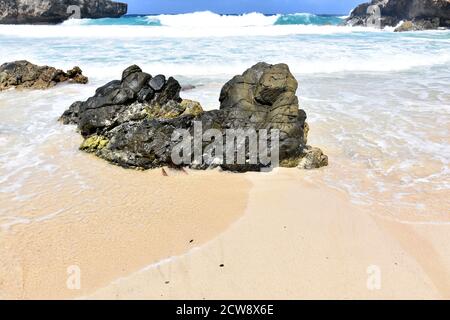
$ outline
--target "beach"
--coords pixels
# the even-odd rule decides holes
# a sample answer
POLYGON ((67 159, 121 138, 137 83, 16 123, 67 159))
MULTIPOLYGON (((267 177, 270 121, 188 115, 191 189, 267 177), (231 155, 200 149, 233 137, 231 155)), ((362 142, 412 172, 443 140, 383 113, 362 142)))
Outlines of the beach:
POLYGON ((448 299, 450 293, 448 247, 447 240, 450 225, 409 224, 382 218, 368 211, 364 211, 350 203, 348 198, 340 192, 313 183, 305 182, 301 174, 284 169, 273 175, 248 174, 253 184, 246 213, 226 231, 215 239, 183 255, 143 269, 139 272, 116 281, 86 298, 133 299, 183 299, 187 296, 193 299, 448 299), (380 286, 374 289, 370 285, 370 271, 377 266, 380 272, 380 286))
MULTIPOLYGON (((88 173, 84 172, 89 189, 79 190, 76 184, 66 184, 60 188, 56 202, 49 194, 40 195, 35 202, 28 202, 29 215, 1 232, 0 299, 53 299, 72 298, 91 293, 96 289, 142 268, 149 263, 154 263, 181 254, 211 239, 222 232, 241 215, 246 205, 246 198, 250 183, 236 174, 213 172, 193 172, 185 173, 165 168, 167 176, 163 175, 161 169, 147 172, 127 170, 105 163, 88 155, 82 155, 81 159, 90 157, 92 162, 88 173), (70 290, 67 281, 72 266, 79 268, 82 281, 80 290, 70 290), (43 212, 61 207, 66 204, 65 209, 53 215, 42 215, 43 212)), ((2 203, 7 206, 11 203, 6 199, 2 199, 2 203)), ((78 158, 70 165, 75 167, 78 158)), ((46 184, 53 183, 47 179, 46 184)))
POLYGON ((339 26, 340 17, 322 17, 307 14, 266 16, 261 14, 223 17, 212 13, 70 21, 54 26, 0 26, 1 62, 25 59, 40 65, 50 65, 66 71, 78 64, 89 79, 89 84, 61 84, 46 90, 8 90, 0 92, 0 299, 412 299, 450 299, 450 214, 450 89, 450 34, 449 30, 397 33, 368 28, 339 26), (330 163, 321 169, 276 168, 271 172, 236 173, 219 170, 177 170, 166 167, 147 170, 125 169, 78 149, 83 140, 76 126, 63 124, 58 120, 74 101, 85 101, 101 86, 122 76, 122 71, 134 63, 152 75, 174 76, 184 88, 180 98, 198 101, 206 112, 218 108, 221 89, 227 81, 261 61, 273 64, 286 63, 299 85, 296 94, 309 124, 308 144, 322 148, 330 163))
MULTIPOLYGON (((186 174, 166 169, 169 175, 164 177, 158 169, 148 172, 129 172, 92 159, 97 168, 114 173, 114 180, 135 186, 126 192, 117 190, 111 194, 107 212, 96 211, 89 202, 48 221, 15 226, 12 233, 2 236, 2 258, 2 298, 48 299, 61 298, 96 299, 216 299, 445 299, 450 295, 448 244, 449 224, 396 221, 354 205, 344 193, 313 182, 308 182, 300 171, 281 169, 271 173, 249 173, 242 175, 219 172, 199 173, 190 171, 186 174), (67 287, 67 268, 74 265, 79 266, 81 273, 80 289, 72 290, 67 287), (379 287, 370 287, 371 267, 380 274, 379 287), (127 198, 126 207, 118 201, 127 198)), ((96 191, 88 191, 91 197, 96 191)))

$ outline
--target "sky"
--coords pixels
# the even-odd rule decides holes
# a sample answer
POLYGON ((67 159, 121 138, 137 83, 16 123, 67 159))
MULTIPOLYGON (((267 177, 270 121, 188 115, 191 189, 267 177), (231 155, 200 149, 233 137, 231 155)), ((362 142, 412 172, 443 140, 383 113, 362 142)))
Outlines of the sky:
POLYGON ((128 14, 146 13, 151 14, 170 14, 183 13, 207 10, 222 14, 229 13, 238 13, 259 12, 268 14, 273 13, 299 13, 303 12, 329 14, 347 14, 359 3, 365 2, 365 0, 116 0, 129 3, 129 7, 128 14))

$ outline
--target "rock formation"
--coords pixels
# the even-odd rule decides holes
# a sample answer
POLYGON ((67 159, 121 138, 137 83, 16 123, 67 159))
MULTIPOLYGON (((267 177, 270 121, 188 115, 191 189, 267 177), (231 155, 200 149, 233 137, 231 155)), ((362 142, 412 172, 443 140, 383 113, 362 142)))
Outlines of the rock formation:
POLYGON ((79 18, 94 18, 119 17, 127 13, 127 4, 108 0, 16 0, 0 0, 0 24, 55 24, 60 23, 75 15, 79 18))
MULTIPOLYGON (((181 86, 174 78, 161 75, 152 76, 135 65, 129 67, 123 71, 121 80, 114 80, 97 89, 95 95, 85 101, 74 102, 61 118, 64 124, 76 124, 85 140, 79 149, 94 153, 98 156, 120 166, 147 169, 168 165, 174 166, 171 155, 174 147, 180 141, 174 141, 172 135, 176 129, 184 129, 194 137, 196 125, 201 125, 203 132, 213 128, 226 141, 227 129, 264 129, 270 132, 275 129, 279 129, 279 158, 281 166, 309 168, 316 168, 327 165, 327 157, 318 149, 307 146, 307 137, 308 127, 305 112, 299 108, 296 92, 298 84, 286 64, 271 65, 264 63, 258 63, 240 75, 236 76, 224 85, 219 98, 220 106, 218 110, 204 111, 198 102, 180 99, 181 86)), ((218 163, 214 157, 204 157, 201 163, 190 161, 190 166, 197 169, 204 169, 220 165, 224 169, 236 171, 260 170, 264 164, 249 162, 249 145, 245 150, 246 162, 238 164, 232 163, 218 163)), ((201 152, 206 156, 206 149, 210 142, 201 141, 201 152)), ((260 138, 269 140, 269 136, 260 138)), ((269 147, 271 141, 266 141, 269 147)))
POLYGON ((47 66, 38 66, 27 61, 14 61, 16 62, 5 63, 0 66, 0 91, 12 88, 21 88, 44 89, 52 87, 59 83, 65 82, 85 84, 88 82, 88 78, 82 75, 82 71, 79 67, 75 67, 72 69, 65 72, 59 69, 47 66))
POLYGON ((450 0, 373 0, 372 2, 359 5, 352 11, 346 23, 353 26, 363 26, 374 25, 374 19, 377 20, 376 13, 380 14, 379 24, 383 28, 387 26, 394 27, 398 25, 403 21, 403 24, 396 29, 396 31, 407 31, 424 30, 450 27, 450 0))

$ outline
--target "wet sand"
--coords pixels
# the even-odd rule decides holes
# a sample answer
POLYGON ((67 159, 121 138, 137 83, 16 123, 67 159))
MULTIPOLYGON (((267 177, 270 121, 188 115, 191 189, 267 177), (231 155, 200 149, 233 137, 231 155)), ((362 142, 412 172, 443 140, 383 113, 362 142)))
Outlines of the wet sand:
MULTIPOLYGON (((190 250, 185 254, 146 268, 126 277, 117 280, 86 298, 139 299, 348 299, 373 299, 377 298, 394 299, 406 298, 415 299, 450 298, 450 272, 449 243, 450 226, 446 224, 406 223, 397 221, 353 205, 345 193, 334 190, 321 184, 305 181, 302 171, 283 169, 277 173, 268 175, 249 173, 245 175, 253 184, 245 215, 214 240, 190 250)), ((320 169, 313 174, 321 175, 320 169)))
MULTIPOLYGON (((163 299, 389 299, 409 298, 414 299, 450 298, 449 223, 424 222, 423 219, 397 220, 376 208, 367 208, 352 204, 347 194, 325 185, 320 179, 327 168, 308 172, 295 169, 279 169, 274 172, 237 174, 215 171, 202 172, 186 170, 188 174, 166 168, 167 177, 159 169, 142 172, 115 167, 90 155, 81 153, 68 165, 89 171, 87 183, 89 188, 79 190, 79 186, 65 184, 55 205, 69 204, 63 212, 48 216, 30 214, 28 222, 14 224, 0 233, 0 298, 16 298, 163 299), (72 266, 80 267, 80 290, 72 290, 67 287, 68 269, 72 266), (91 164, 89 168, 82 167, 86 160, 91 164)), ((52 207, 51 198, 44 192, 30 207, 52 207)))
MULTIPOLYGON (((83 189, 73 181, 61 185, 57 196, 45 192, 26 202, 26 206, 20 207, 11 199, 3 199, 5 207, 10 209, 11 215, 19 213, 28 217, 11 225, 0 232, 0 299, 49 299, 74 298, 91 293, 118 278, 135 272, 147 265, 182 253, 215 237, 222 232, 244 212, 250 183, 237 174, 216 171, 183 173, 166 168, 167 177, 158 169, 144 172, 124 169, 111 165, 90 155, 79 152, 75 158, 67 159, 68 166, 80 170, 88 187, 83 189), (80 270, 80 290, 74 290, 70 276, 74 274, 73 265, 80 270), (55 212, 43 216, 42 212, 55 212), (63 207, 63 211, 51 211, 63 207)), ((62 182, 41 179, 34 184, 43 188, 62 182)), ((28 187, 33 188, 34 183, 29 183, 28 187)))

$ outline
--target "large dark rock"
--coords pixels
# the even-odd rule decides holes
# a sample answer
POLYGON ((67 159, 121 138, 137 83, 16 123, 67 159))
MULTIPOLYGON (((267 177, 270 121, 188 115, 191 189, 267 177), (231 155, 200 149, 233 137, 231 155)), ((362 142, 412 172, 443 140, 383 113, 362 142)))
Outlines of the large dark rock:
POLYGON ((79 67, 75 67, 72 69, 65 72, 59 69, 47 66, 39 66, 23 60, 24 61, 18 61, 2 64, 0 67, 0 91, 12 88, 21 88, 44 89, 52 87, 59 83, 65 82, 86 84, 88 82, 88 78, 82 75, 82 71, 79 67))
POLYGON ((225 117, 225 126, 231 128, 237 128, 276 129, 280 129, 280 160, 298 156, 300 149, 307 143, 304 139, 304 130, 306 115, 304 111, 299 108, 298 99, 296 95, 298 84, 296 80, 290 72, 288 66, 284 64, 271 65, 264 63, 259 63, 240 75, 236 76, 224 85, 220 94, 220 109, 225 117))
MULTIPOLYGON (((76 102, 62 115, 61 120, 66 124, 76 124, 80 132, 85 138, 81 148, 111 162, 122 166, 147 169, 174 164, 171 156, 174 146, 180 141, 172 140, 174 131, 178 129, 186 129, 193 137, 196 126, 201 124, 203 132, 209 129, 215 129, 218 134, 226 140, 227 129, 266 129, 269 133, 275 129, 279 130, 279 141, 280 165, 289 167, 298 166, 304 168, 320 167, 327 164, 327 157, 315 149, 311 153, 307 141, 308 126, 305 112, 299 108, 296 92, 298 85, 286 64, 271 65, 264 63, 259 63, 240 75, 236 76, 224 85, 220 94, 220 110, 203 111, 198 102, 180 99, 181 86, 174 78, 159 76, 153 78, 136 66, 131 66, 124 71, 122 79, 109 82, 97 90, 94 96, 83 102, 76 102), (308 161, 302 161, 308 155, 308 161)), ((229 163, 219 163, 223 168, 236 171, 260 170, 264 165, 247 161, 241 164, 229 163)), ((190 167, 202 169, 218 165, 217 159, 205 157, 201 163, 191 162, 190 167)), ((205 154, 209 142, 201 142, 201 152, 205 154)), ((245 147, 245 156, 248 161, 249 146, 245 147)))
POLYGON ((370 12, 375 12, 371 6, 378 6, 381 17, 379 21, 381 27, 391 26, 392 27, 397 26, 400 22, 405 21, 404 25, 399 27, 396 31, 409 31, 435 29, 441 27, 446 28, 450 28, 450 0, 374 0, 369 3, 365 3, 358 6, 352 11, 346 23, 353 26, 364 26, 373 25, 374 17, 370 12))
POLYGON ((108 0, 32 0, 0 0, 0 24, 54 24, 63 22, 74 15, 79 13, 79 18, 94 18, 119 17, 127 13, 127 4, 108 0))

